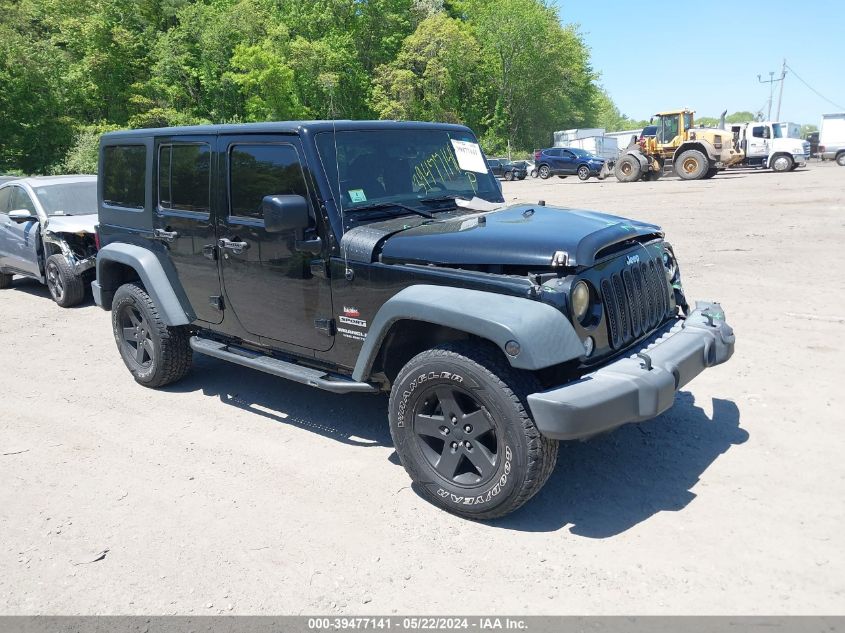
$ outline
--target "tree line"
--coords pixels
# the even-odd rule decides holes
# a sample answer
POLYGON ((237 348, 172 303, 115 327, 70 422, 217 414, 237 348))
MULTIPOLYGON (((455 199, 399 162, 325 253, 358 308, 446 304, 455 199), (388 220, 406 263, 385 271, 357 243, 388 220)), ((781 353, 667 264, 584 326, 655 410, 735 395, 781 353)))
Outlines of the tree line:
POLYGON ((563 24, 557 8, 543 0, 0 0, 0 171, 35 173, 90 171, 95 164, 97 137, 106 130, 205 123, 338 118, 414 119, 464 123, 476 131, 487 153, 526 150, 549 145, 553 130, 600 125, 616 107, 600 87, 587 48, 576 26, 563 24))

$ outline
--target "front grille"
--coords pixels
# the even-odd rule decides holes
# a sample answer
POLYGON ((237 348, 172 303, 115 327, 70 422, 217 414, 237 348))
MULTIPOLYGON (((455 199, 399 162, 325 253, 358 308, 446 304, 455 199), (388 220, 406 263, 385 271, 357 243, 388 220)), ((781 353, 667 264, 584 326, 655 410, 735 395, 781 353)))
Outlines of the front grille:
POLYGON ((671 305, 668 286, 662 262, 658 258, 627 267, 620 272, 613 273, 601 281, 601 291, 611 349, 619 349, 657 327, 664 320, 671 305))

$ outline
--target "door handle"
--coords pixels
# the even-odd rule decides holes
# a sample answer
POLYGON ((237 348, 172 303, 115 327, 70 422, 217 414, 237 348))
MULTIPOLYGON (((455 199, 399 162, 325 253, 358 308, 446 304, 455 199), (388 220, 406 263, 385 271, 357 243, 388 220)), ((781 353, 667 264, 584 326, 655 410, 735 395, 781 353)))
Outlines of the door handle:
POLYGON ((231 250, 236 254, 238 254, 245 250, 249 248, 249 243, 241 241, 232 241, 224 238, 218 239, 218 246, 221 248, 231 250))
POLYGON ((154 237, 161 240, 165 241, 170 242, 174 240, 178 237, 178 233, 174 231, 167 231, 163 229, 158 229, 154 229, 154 237))

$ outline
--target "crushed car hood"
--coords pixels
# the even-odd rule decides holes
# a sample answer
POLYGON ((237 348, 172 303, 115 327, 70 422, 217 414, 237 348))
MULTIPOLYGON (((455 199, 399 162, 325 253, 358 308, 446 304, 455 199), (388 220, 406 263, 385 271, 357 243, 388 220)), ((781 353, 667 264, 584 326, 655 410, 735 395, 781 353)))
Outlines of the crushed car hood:
POLYGON ((94 233, 98 218, 97 214, 88 214, 84 215, 65 216, 57 215, 48 217, 46 225, 46 229, 55 233, 94 233))
POLYGON ((593 266, 599 253, 607 247, 639 238, 662 237, 663 233, 658 226, 591 211, 523 204, 491 212, 452 216, 435 220, 402 218, 356 228, 346 234, 343 242, 359 261, 372 261, 380 256, 382 263, 408 263, 450 265, 505 265, 549 267, 556 252, 566 252, 566 266, 593 266))

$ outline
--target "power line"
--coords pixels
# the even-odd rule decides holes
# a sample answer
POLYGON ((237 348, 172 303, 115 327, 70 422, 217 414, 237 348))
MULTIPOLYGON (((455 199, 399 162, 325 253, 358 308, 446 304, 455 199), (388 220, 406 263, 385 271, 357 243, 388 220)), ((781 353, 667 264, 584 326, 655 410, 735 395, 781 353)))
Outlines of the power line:
POLYGON ((845 107, 844 107, 829 99, 823 95, 811 86, 796 73, 793 68, 785 64, 785 67, 789 69, 798 80, 802 82, 805 86, 821 98, 841 110, 845 110, 845 107))

